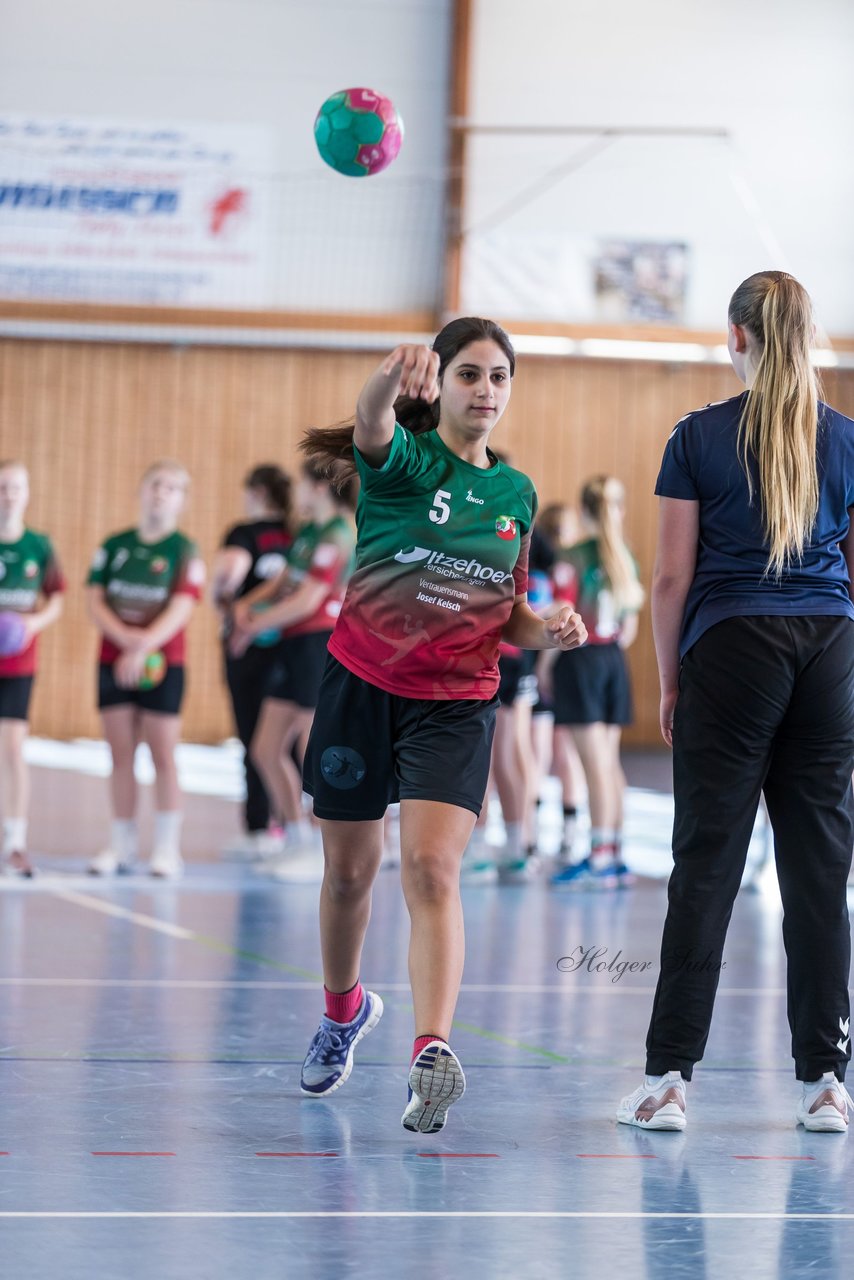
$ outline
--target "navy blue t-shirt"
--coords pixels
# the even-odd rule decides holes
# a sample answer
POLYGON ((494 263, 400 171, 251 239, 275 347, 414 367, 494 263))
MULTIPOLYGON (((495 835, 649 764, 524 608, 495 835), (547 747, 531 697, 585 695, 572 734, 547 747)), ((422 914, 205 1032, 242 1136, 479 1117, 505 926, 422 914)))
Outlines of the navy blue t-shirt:
POLYGON ((699 548, 694 578, 687 597, 680 638, 680 657, 684 655, 707 629, 728 617, 751 615, 840 615, 854 618, 854 605, 849 594, 847 566, 839 544, 849 530, 848 508, 854 506, 854 421, 820 402, 817 444, 819 503, 816 524, 801 561, 794 560, 779 580, 766 572, 769 547, 763 532, 757 468, 753 462, 753 503, 738 446, 738 427, 747 392, 688 414, 676 426, 667 443, 655 490, 657 496, 699 501, 699 548))

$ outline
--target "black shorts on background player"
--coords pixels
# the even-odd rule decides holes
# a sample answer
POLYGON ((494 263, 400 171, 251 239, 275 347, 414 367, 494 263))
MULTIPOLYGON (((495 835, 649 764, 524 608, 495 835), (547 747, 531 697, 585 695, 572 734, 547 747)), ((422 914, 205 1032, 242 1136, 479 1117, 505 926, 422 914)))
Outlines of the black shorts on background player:
POLYGON ((0 678, 0 719, 11 719, 27 721, 29 717, 29 708, 34 678, 31 674, 24 676, 9 676, 0 678))
POLYGON ((499 677, 498 699, 501 707, 512 707, 517 699, 533 704, 537 701, 537 679, 534 672, 537 656, 536 651, 527 650, 518 655, 501 654, 498 661, 499 677))
POLYGON ((161 714, 178 715, 181 709, 185 685, 185 672, 183 666, 169 666, 162 682, 154 689, 125 689, 117 684, 112 665, 100 664, 98 678, 98 709, 102 710, 121 705, 135 705, 142 711, 161 714))
POLYGON ((630 725, 633 719, 633 709, 629 674, 624 652, 617 643, 588 645, 573 651, 560 654, 556 661, 553 676, 553 708, 555 725, 585 725, 599 723, 617 726, 630 725))
POLYGON ((330 631, 317 631, 291 637, 285 636, 276 650, 279 660, 271 672, 267 685, 266 696, 278 700, 292 702, 304 710, 315 710, 320 687, 327 661, 330 631))
POLYGON ((304 764, 304 788, 314 799, 314 811, 317 817, 340 821, 366 821, 382 819, 388 805, 406 799, 430 800, 455 805, 479 815, 486 788, 498 701, 497 696, 489 700, 418 700, 391 694, 357 677, 330 655, 304 764))

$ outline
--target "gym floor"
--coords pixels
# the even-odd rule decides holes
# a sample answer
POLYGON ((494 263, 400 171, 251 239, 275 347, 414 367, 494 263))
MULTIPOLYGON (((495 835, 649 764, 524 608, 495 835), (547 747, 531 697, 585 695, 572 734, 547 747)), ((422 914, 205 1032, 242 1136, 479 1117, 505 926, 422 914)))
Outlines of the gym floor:
POLYGON ((468 1265, 484 1276, 768 1277, 842 1277, 854 1245, 854 1151, 845 1135, 808 1134, 793 1125, 797 1094, 789 1054, 779 900, 772 892, 742 893, 736 905, 707 1056, 690 1088, 687 1132, 650 1134, 614 1124, 618 1098, 639 1083, 665 903, 664 881, 646 876, 625 893, 556 894, 542 880, 520 888, 465 887, 468 955, 453 1044, 467 1071, 468 1090, 439 1136, 418 1138, 400 1127, 413 1023, 407 981, 407 921, 394 869, 380 873, 362 977, 385 999, 386 1016, 360 1048, 351 1080, 327 1101, 300 1097, 298 1069, 321 1010, 315 883, 272 885, 241 866, 193 864, 180 884, 154 884, 142 877, 106 883, 86 879, 55 859, 38 881, 0 881, 0 1208, 3 1272, 10 1277, 294 1277, 455 1277, 468 1265), (558 962, 585 953, 581 967, 558 962))

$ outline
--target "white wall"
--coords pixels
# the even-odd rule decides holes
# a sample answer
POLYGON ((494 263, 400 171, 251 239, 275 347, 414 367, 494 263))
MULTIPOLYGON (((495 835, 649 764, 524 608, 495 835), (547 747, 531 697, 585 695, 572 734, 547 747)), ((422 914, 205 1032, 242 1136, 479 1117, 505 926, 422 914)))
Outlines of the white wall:
POLYGON ((590 260, 600 238, 688 241, 692 249, 686 324, 696 328, 721 327, 729 294, 742 277, 764 267, 788 268, 801 278, 814 297, 819 318, 830 334, 854 334, 854 148, 854 5, 848 0, 598 0, 477 0, 470 118, 479 123, 719 127, 731 131, 733 141, 620 140, 520 210, 494 221, 497 210, 590 143, 592 138, 538 139, 472 138, 465 223, 469 228, 464 306, 506 316, 585 321, 593 315, 590 260))
MULTIPOLYGON (((10 0, 3 7, 0 47, 0 111, 135 121, 214 122, 268 126, 274 133, 275 156, 272 189, 274 236, 268 303, 271 307, 381 311, 435 306, 440 285, 448 86, 449 0, 148 0, 131 4, 128 0, 10 0), (404 118, 406 133, 402 152, 389 171, 368 179, 345 179, 326 168, 315 150, 312 128, 317 108, 332 91, 363 84, 390 95, 404 118)), ((221 301, 240 306, 240 297, 221 301)))

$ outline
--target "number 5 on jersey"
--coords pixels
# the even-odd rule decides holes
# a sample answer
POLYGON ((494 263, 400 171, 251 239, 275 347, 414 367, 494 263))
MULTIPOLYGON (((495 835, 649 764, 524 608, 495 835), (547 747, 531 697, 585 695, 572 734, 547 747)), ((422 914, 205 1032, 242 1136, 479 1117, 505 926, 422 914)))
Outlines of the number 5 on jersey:
POLYGON ((446 523, 450 515, 450 508, 449 501, 452 495, 449 491, 439 489, 435 493, 431 510, 429 512, 429 517, 432 522, 438 525, 446 523))

